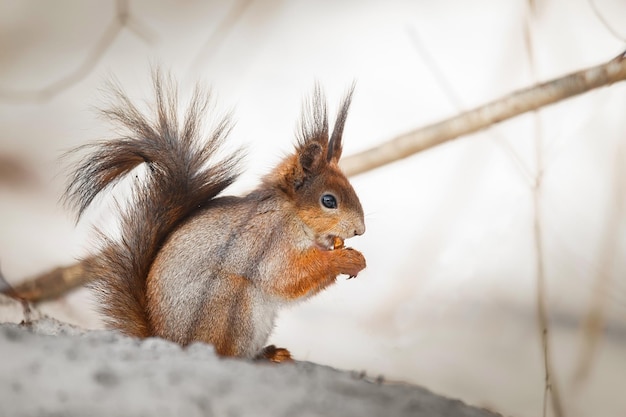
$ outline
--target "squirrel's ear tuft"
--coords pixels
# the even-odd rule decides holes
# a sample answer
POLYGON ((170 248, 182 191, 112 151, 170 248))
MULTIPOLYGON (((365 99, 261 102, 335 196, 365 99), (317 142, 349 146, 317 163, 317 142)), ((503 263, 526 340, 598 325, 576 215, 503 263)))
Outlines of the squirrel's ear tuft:
POLYGON ((355 86, 354 82, 340 104, 333 130, 328 146, 327 154, 326 158, 328 162, 338 162, 342 153, 342 137, 344 128, 352 98, 355 86))
POLYGON ((312 96, 304 102, 297 136, 298 140, 298 145, 299 151, 303 149, 314 141, 323 147, 327 147, 328 141, 329 131, 327 114, 326 101, 324 94, 320 86, 316 82, 312 96))
POLYGON ((286 181, 282 185, 286 189, 292 186, 297 190, 309 180, 324 170, 329 164, 338 162, 342 152, 342 136, 354 88, 354 83, 349 89, 340 105, 331 138, 329 140, 329 130, 325 97, 320 86, 316 83, 312 96, 305 102, 299 127, 298 141, 295 154, 289 161, 289 174, 285 177, 286 181))

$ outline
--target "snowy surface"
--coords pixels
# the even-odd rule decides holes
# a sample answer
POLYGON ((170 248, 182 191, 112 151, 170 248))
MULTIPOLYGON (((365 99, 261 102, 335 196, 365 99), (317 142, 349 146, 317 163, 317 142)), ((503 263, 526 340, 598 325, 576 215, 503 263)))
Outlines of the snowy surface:
POLYGON ((0 416, 188 416, 273 416, 355 416, 492 417, 496 415, 432 393, 419 387, 384 383, 379 379, 371 381, 362 373, 340 371, 306 362, 279 365, 270 363, 218 358, 210 345, 196 343, 184 349, 177 345, 157 338, 142 340, 125 337, 110 331, 85 331, 49 318, 42 318, 27 326, 10 323, 0 324, 0 416))

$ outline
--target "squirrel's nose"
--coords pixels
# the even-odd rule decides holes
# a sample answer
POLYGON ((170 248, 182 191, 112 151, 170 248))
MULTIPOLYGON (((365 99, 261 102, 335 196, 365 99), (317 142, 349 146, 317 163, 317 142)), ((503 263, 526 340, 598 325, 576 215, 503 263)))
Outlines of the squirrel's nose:
POLYGON ((359 235, 363 235, 365 232, 365 224, 363 223, 357 224, 353 234, 356 236, 359 235))

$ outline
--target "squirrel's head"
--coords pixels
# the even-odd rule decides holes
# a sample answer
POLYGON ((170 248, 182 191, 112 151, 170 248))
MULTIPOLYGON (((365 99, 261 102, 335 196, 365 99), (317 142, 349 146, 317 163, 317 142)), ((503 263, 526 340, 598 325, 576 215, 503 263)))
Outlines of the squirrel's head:
POLYGON ((350 104, 354 86, 348 92, 340 104, 333 130, 330 138, 325 98, 317 85, 311 100, 304 107, 295 153, 289 156, 265 179, 266 183, 270 183, 284 193, 295 207, 298 216, 316 244, 325 249, 333 248, 334 237, 345 239, 365 233, 364 215, 359 199, 348 180, 338 166, 342 151, 342 135, 350 104))

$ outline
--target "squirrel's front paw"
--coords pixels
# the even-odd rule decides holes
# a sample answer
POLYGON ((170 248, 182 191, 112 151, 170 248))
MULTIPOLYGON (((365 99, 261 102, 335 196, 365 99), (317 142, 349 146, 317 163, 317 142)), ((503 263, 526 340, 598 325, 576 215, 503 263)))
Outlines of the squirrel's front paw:
POLYGON ((366 261, 362 253, 354 249, 350 248, 343 248, 338 250, 340 256, 339 273, 347 275, 351 278, 356 277, 360 271, 366 267, 366 261))

